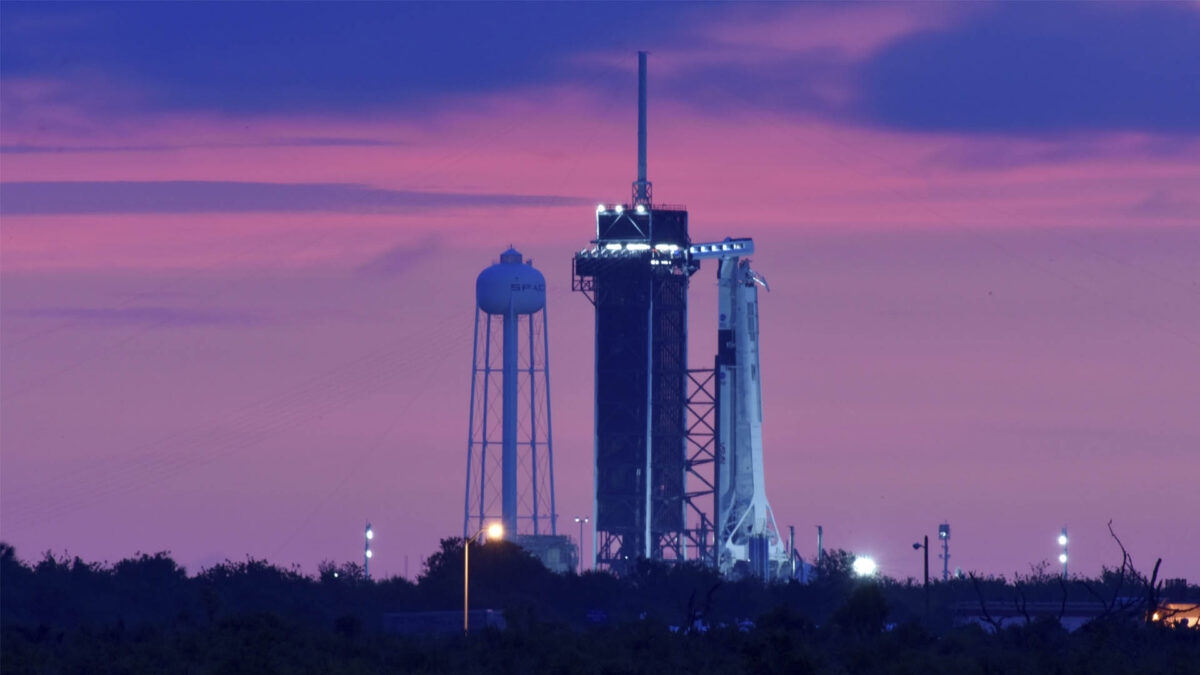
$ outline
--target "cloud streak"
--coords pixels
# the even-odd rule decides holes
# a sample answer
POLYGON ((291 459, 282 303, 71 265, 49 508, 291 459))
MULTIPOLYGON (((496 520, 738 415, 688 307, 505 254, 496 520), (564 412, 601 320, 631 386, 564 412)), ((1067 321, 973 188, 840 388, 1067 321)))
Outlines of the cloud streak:
POLYGON ((438 237, 431 235, 416 243, 397 245, 379 254, 360 267, 358 271, 366 276, 373 277, 391 277, 403 274, 422 262, 434 256, 443 249, 444 245, 438 237))
POLYGON ((568 206, 590 203, 582 198, 538 195, 458 193, 381 189, 359 184, 331 183, 267 183, 220 181, 32 181, 0 183, 0 213, 8 215, 139 213, 363 212, 468 207, 568 206))
POLYGON ((256 325, 262 323, 262 317, 254 314, 229 310, 214 310, 192 309, 158 306, 142 307, 49 307, 9 310, 4 313, 10 316, 35 319, 63 319, 78 325, 113 326, 174 326, 179 327, 224 326, 228 327, 256 325))
POLYGON ((178 144, 159 143, 155 144, 120 145, 56 145, 18 144, 0 145, 0 153, 13 154, 37 154, 139 152, 163 152, 181 150, 206 149, 275 148, 300 147, 399 147, 410 145, 406 142, 364 138, 315 137, 313 138, 289 138, 275 139, 253 142, 221 142, 178 144))

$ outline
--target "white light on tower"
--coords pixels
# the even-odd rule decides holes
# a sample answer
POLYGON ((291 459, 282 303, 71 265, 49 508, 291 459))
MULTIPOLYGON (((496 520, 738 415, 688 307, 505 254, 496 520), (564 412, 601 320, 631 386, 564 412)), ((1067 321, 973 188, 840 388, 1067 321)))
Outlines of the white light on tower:
POLYGON ((369 579, 370 578, 369 565, 369 561, 373 556, 373 552, 370 547, 371 541, 374 537, 374 533, 371 525, 368 521, 365 528, 364 557, 364 576, 369 579))
POLYGON ((856 576, 865 577, 873 576, 877 571, 878 567, 874 560, 867 556, 860 556, 855 558, 852 564, 852 568, 856 576))
POLYGON ((1067 527, 1063 526, 1060 534, 1057 539, 1057 542, 1062 549, 1058 558, 1062 566, 1062 575, 1063 579, 1068 578, 1068 534, 1067 527))

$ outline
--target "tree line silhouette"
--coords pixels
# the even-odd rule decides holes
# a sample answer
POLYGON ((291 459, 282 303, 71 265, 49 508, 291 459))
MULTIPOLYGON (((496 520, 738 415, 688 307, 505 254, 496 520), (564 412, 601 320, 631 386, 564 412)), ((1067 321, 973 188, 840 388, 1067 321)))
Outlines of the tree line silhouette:
MULTIPOLYGON (((639 562, 628 576, 618 577, 602 572, 556 575, 516 545, 500 541, 471 546, 471 607, 503 610, 507 626, 460 635, 395 635, 382 630, 386 613, 462 610, 463 540, 445 539, 417 579, 367 579, 360 564, 323 562, 314 576, 259 560, 227 561, 189 576, 167 553, 143 554, 109 565, 46 554, 34 564, 21 562, 12 546, 0 543, 0 670, 6 673, 188 672, 192 673, 531 672, 858 673, 1196 672, 1200 667, 1200 630, 1149 619, 1153 606, 1164 594, 1163 583, 1140 574, 1125 562, 1093 579, 1062 579, 1041 566, 1019 575, 963 578, 931 584, 928 615, 922 583, 914 579, 857 579, 851 571, 852 556, 841 550, 827 551, 810 583, 763 583, 754 579, 727 579, 700 565, 639 562), (1096 617, 1081 629, 1068 633, 1054 616, 1038 615, 1028 608, 1058 604, 1099 606, 1096 617), (1004 625, 992 617, 965 625, 954 619, 976 605, 981 616, 1021 608, 1024 619, 1004 625)), ((1200 588, 1178 582, 1164 590, 1177 602, 1200 602, 1200 588)))

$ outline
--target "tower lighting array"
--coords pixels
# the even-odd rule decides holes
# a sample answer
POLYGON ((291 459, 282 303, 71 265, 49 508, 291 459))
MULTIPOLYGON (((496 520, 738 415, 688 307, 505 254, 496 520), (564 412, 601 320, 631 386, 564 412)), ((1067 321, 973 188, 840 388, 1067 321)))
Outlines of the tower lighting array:
POLYGON ((373 552, 371 548, 371 542, 374 538, 374 532, 369 520, 366 524, 365 528, 364 563, 364 576, 369 579, 370 578, 369 565, 370 560, 373 558, 373 552))
POLYGON ((1061 549, 1058 559, 1062 567, 1062 576, 1065 580, 1068 576, 1068 539, 1067 528, 1065 525, 1062 529, 1057 541, 1061 549))
POLYGON ((939 556, 943 562, 943 570, 942 572, 943 582, 949 581, 949 562, 950 556, 949 549, 950 527, 948 523, 939 524, 938 533, 938 537, 941 542, 943 551, 939 556))

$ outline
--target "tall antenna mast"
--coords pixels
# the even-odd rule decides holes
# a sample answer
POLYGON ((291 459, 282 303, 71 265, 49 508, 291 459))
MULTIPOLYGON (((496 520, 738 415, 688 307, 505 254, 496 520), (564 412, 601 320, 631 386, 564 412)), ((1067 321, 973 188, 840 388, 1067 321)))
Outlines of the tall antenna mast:
POLYGON ((633 185, 633 205, 651 206, 652 186, 647 177, 647 51, 638 51, 638 72, 639 76, 638 89, 638 179, 633 185))

